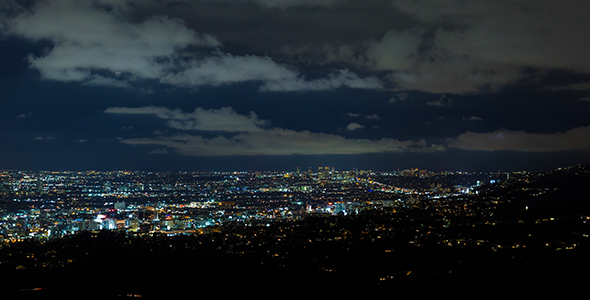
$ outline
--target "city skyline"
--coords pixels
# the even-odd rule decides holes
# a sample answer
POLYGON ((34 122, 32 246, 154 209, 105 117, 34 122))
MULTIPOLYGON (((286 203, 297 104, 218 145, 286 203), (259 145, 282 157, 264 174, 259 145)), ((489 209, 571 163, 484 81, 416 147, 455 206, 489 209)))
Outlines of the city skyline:
POLYGON ((163 298, 188 298, 211 294, 234 297, 291 298, 323 299, 333 297, 344 299, 377 298, 393 294, 407 296, 439 296, 442 290, 459 289, 459 298, 480 294, 495 297, 518 294, 562 296, 579 295, 585 281, 579 271, 587 268, 590 209, 587 189, 590 172, 588 166, 579 165, 546 171, 503 174, 434 173, 415 169, 388 173, 332 171, 330 167, 317 168, 317 173, 239 172, 208 174, 204 172, 52 172, 32 174, 16 171, 0 171, 0 255, 2 273, 8 275, 1 285, 10 299, 85 298, 118 299, 122 297, 163 298), (113 270, 127 270, 127 280, 104 282, 105 278, 112 278, 113 270), (523 278, 543 283, 539 286, 519 284, 523 278), (343 289, 326 289, 337 284, 348 286, 343 289), (269 280, 261 279, 260 274, 269 274, 269 280))
POLYGON ((375 0, 359 3, 347 0, 141 1, 78 0, 10 1, 0 3, 0 95, 3 105, 0 116, 0 169, 34 170, 259 171, 295 170, 328 165, 339 170, 364 169, 379 171, 414 168, 436 171, 506 172, 555 168, 590 163, 590 62, 588 58, 590 23, 584 13, 590 5, 584 1, 477 1, 467 4, 457 0, 408 2, 375 0))
MULTIPOLYGON (((29 172, 0 170, 0 214, 0 245, 29 239, 50 240, 89 230, 125 230, 132 233, 164 232, 169 235, 194 234, 214 225, 274 223, 278 221, 300 221, 308 217, 356 214, 366 211, 387 209, 433 201, 461 201, 489 192, 500 191, 520 183, 529 183, 557 173, 586 173, 585 165, 540 172, 516 172, 511 176, 499 173, 432 172, 414 169, 383 173, 363 170, 340 171, 327 167, 289 172, 145 172, 120 171, 102 172, 98 171, 78 172, 29 172)), ((525 189, 534 197, 546 194, 551 189, 535 187, 525 189)))

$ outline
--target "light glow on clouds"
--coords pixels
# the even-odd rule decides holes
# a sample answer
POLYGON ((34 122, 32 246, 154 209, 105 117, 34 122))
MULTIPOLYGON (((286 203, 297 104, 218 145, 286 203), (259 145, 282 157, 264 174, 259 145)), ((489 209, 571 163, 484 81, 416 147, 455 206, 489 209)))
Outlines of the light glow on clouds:
MULTIPOLYGON (((445 150, 441 145, 432 145, 428 146, 425 140, 415 141, 401 141, 396 139, 384 138, 379 140, 359 139, 350 139, 337 135, 304 131, 297 131, 279 128, 263 129, 262 126, 266 125, 267 121, 259 120, 254 112, 250 112, 249 116, 237 114, 231 107, 225 107, 217 110, 198 108, 192 113, 187 113, 180 110, 149 106, 136 108, 118 107, 107 108, 103 113, 116 114, 141 114, 154 115, 161 119, 168 120, 167 125, 171 128, 182 130, 218 131, 238 133, 230 137, 220 135, 209 139, 201 136, 181 133, 170 136, 159 135, 154 138, 142 138, 120 139, 121 143, 137 145, 154 145, 165 146, 176 150, 179 154, 191 156, 264 155, 286 155, 299 154, 306 155, 329 154, 353 154, 395 152, 424 152, 445 150)), ((364 127, 357 123, 352 123, 347 126, 348 131, 364 127)))
POLYGON ((434 145, 427 147, 425 141, 403 141, 385 138, 379 140, 359 139, 349 139, 336 135, 303 131, 296 131, 277 128, 258 132, 251 132, 243 133, 230 137, 219 136, 208 139, 198 135, 178 134, 171 136, 151 138, 144 138, 122 139, 122 143, 134 145, 158 145, 173 148, 181 155, 194 156, 223 156, 238 155, 242 156, 265 155, 291 155, 295 154, 306 155, 341 154, 354 154, 400 152, 425 152, 442 150, 441 146, 434 145))

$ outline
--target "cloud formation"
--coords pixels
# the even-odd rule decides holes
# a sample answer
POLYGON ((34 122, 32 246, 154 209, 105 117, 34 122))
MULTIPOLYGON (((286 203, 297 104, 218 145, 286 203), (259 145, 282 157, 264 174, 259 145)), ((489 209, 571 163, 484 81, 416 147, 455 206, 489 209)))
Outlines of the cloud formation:
POLYGON ((45 137, 41 136, 37 136, 32 139, 38 141, 44 141, 42 140, 49 141, 47 140, 52 140, 56 139, 52 136, 47 136, 45 137))
POLYGON ((362 78, 346 69, 334 73, 325 78, 307 81, 294 70, 278 64, 268 57, 250 56, 236 56, 228 54, 221 54, 193 61, 184 65, 184 69, 177 73, 165 75, 160 82, 173 85, 187 87, 197 87, 207 85, 217 86, 227 84, 240 83, 250 81, 257 81, 262 82, 261 91, 313 91, 330 90, 343 87, 366 89, 379 89, 383 88, 379 79, 375 77, 362 78))
POLYGON ((429 101, 425 104, 432 106, 447 107, 449 107, 451 104, 451 99, 446 99, 446 95, 444 93, 439 99, 431 101, 429 101))
MULTIPOLYGON (((47 40, 53 43, 43 55, 27 57, 31 68, 39 71, 44 79, 68 82, 81 82, 87 85, 126 88, 132 87, 135 81, 150 79, 164 84, 192 88, 208 85, 215 86, 253 81, 261 83, 260 91, 308 91, 329 90, 344 87, 367 89, 383 89, 381 81, 375 76, 361 77, 347 69, 341 69, 323 78, 308 80, 293 68, 278 63, 268 56, 248 55, 235 55, 221 52, 222 43, 212 35, 200 33, 189 27, 183 20, 162 15, 149 15, 141 21, 132 21, 133 5, 127 5, 128 1, 82 0, 47 0, 35 2, 31 9, 16 15, 0 28, 8 34, 36 41, 47 40)), ((254 1, 268 7, 332 5, 334 1, 329 0, 319 1, 289 0, 275 1, 254 1)))
POLYGON ((87 81, 91 84, 107 84, 107 79, 103 77, 94 77, 97 71, 104 71, 108 73, 122 72, 133 77, 152 79, 160 78, 169 64, 169 59, 177 55, 177 51, 189 46, 216 47, 221 43, 211 36, 199 34, 188 28, 183 21, 162 16, 153 16, 140 23, 134 23, 126 20, 125 6, 116 4, 112 1, 91 1, 64 0, 60 1, 37 1, 30 11, 18 15, 9 22, 9 33, 33 40, 50 40, 54 46, 41 56, 29 56, 30 65, 41 72, 43 78, 60 81, 87 81))
MULTIPOLYGON (((153 115, 161 119, 167 120, 167 125, 171 128, 187 131, 219 131, 227 134, 211 138, 205 138, 199 135, 180 133, 170 136, 159 130, 155 138, 142 138, 120 139, 121 143, 139 145, 154 145, 165 146, 176 150, 179 154, 194 156, 258 155, 325 154, 350 154, 415 151, 421 152, 443 150, 442 146, 436 145, 428 146, 424 140, 416 141, 404 141, 388 138, 378 140, 360 139, 350 139, 337 135, 304 131, 297 131, 279 128, 265 129, 269 121, 259 120, 254 112, 244 115, 239 114, 230 107, 224 107, 218 110, 198 108, 193 112, 189 113, 176 109, 171 109, 160 107, 149 106, 136 108, 120 107, 109 107, 103 113, 116 114, 134 114, 153 115)), ((348 131, 365 127, 357 123, 351 123, 347 127, 348 131)), ((161 148, 154 153, 163 153, 161 148)))
MULTIPOLYGON (((590 7, 590 3, 583 0, 570 0, 557 2, 550 0, 505 0, 493 1, 483 0, 465 1, 461 0, 417 1, 392 0, 390 8, 414 19, 405 26, 398 25, 381 32, 378 37, 350 43, 334 43, 315 47, 303 46, 286 50, 285 54, 293 58, 312 60, 321 65, 330 64, 343 64, 374 73, 387 72, 386 78, 395 89, 406 91, 413 90, 441 94, 472 94, 497 91, 503 87, 517 83, 528 75, 522 71, 531 68, 544 71, 559 69, 585 74, 590 74, 590 58, 586 55, 590 50, 590 42, 585 36, 590 28, 590 22, 586 13, 590 7)), ((392 103, 398 99, 392 98, 392 103)))
POLYGON ((368 115, 367 114, 366 119, 371 120, 380 120, 382 119, 379 115, 375 114, 370 114, 372 115, 368 115))
POLYGON ((502 130, 485 133, 467 132, 458 136, 449 143, 448 147, 469 150, 478 150, 489 151, 508 150, 534 152, 549 152, 560 151, 583 150, 590 150, 590 126, 585 126, 572 129, 564 132, 554 133, 528 133, 524 131, 510 131, 502 130))
POLYGON ((559 86, 555 86, 547 88, 548 90, 555 91, 590 91, 590 82, 586 81, 587 82, 583 82, 568 84, 559 86))
POLYGON ((409 96, 407 92, 406 94, 405 92, 403 93, 398 93, 394 96, 389 99, 388 102, 392 104, 397 102, 399 100, 403 101, 407 100, 409 96))
POLYGON ((462 118, 463 121, 485 121, 481 118, 476 116, 471 115, 473 116, 468 117, 464 116, 462 118))
POLYGON ((350 123, 346 126, 347 130, 352 131, 359 129, 365 128, 364 127, 364 126, 358 123, 354 122, 350 123))
POLYGON ((29 112, 20 114, 16 117, 20 119, 28 118, 32 117, 33 114, 30 110, 29 112))
MULTIPOLYGON (((366 4, 335 0, 253 0, 225 1, 221 4, 203 0, 173 1, 42 0, 34 2, 31 8, 15 5, 13 1, 0 7, 12 12, 4 17, 0 27, 3 33, 36 41, 47 40, 53 43, 44 54, 28 57, 31 68, 38 69, 45 80, 76 81, 95 86, 132 87, 136 81, 150 79, 163 84, 193 88, 207 85, 218 86, 252 81, 260 83, 260 91, 320 91, 344 87, 368 89, 418 90, 432 93, 469 94, 500 90, 525 78, 524 69, 550 70, 561 69, 586 74, 590 74, 590 43, 584 34, 590 27, 590 22, 585 13, 590 7, 590 3, 581 0, 554 1, 550 0, 490 1, 484 0, 398 1, 376 1, 366 4), (172 3, 190 9, 203 9, 219 15, 221 23, 232 17, 218 11, 229 6, 240 20, 275 12, 299 25, 308 18, 296 8, 314 8, 311 17, 335 17, 329 25, 297 36, 298 45, 282 46, 269 41, 243 40, 223 31, 232 42, 244 43, 237 48, 258 48, 257 53, 232 53, 216 36, 201 31, 220 26, 206 26, 189 13, 182 14, 170 8, 172 3), (362 27, 364 36, 348 42, 327 42, 317 45, 317 37, 334 33, 342 37, 351 32, 351 26, 369 22, 362 27), (395 16, 404 16, 405 22, 385 22, 381 16, 377 25, 368 21, 369 15, 357 11, 376 7, 395 16), (307 76, 302 65, 309 67, 331 67, 320 78, 307 76), (175 18, 157 11, 174 12, 175 18), (365 22, 356 22, 356 15, 365 22), (240 15, 240 7, 247 11, 240 15)), ((290 36, 298 25, 288 26, 273 18, 265 27, 272 37, 290 36), (272 22, 283 25, 274 29, 272 22)), ((245 27, 244 31, 257 29, 245 27)), ((399 99, 393 96, 392 103, 399 99)))
POLYGON ((585 12, 590 8, 588 1, 574 0, 558 2, 547 0, 536 1, 531 0, 513 1, 508 0, 492 1, 478 0, 465 2, 460 0, 426 1, 406 1, 394 0, 393 7, 414 17, 428 26, 439 27, 424 39, 423 50, 415 61, 416 67, 403 71, 395 70, 392 79, 404 89, 413 89, 441 93, 470 93, 488 90, 495 90, 522 78, 521 68, 528 67, 547 69, 565 69, 585 73, 590 73, 590 59, 586 54, 590 48, 590 42, 582 36, 580 28, 590 28, 590 23, 585 12))
POLYGON ((182 130, 211 131, 236 132, 258 132, 263 130, 262 127, 269 122, 264 120, 260 120, 254 112, 250 112, 249 115, 240 115, 230 107, 223 107, 219 109, 205 109, 200 107, 195 109, 191 114, 178 109, 171 109, 163 107, 148 106, 135 108, 123 107, 109 107, 103 113, 116 114, 154 115, 161 119, 167 120, 167 125, 172 128, 182 130))
POLYGON ((335 5, 339 0, 250 0, 250 1, 259 5, 264 6, 270 8, 280 8, 285 9, 283 8, 298 7, 330 7, 335 5))
POLYGON ((297 131, 275 128, 267 131, 241 133, 232 137, 220 136, 208 139, 201 136, 185 134, 179 134, 171 136, 164 136, 153 138, 145 138, 123 139, 122 143, 134 145, 160 145, 175 149, 180 155, 195 156, 222 156, 239 155, 243 156, 264 155, 291 155, 295 154, 308 155, 333 154, 357 154, 372 153, 405 152, 415 151, 420 152, 443 150, 441 146, 434 145, 427 147, 424 141, 402 141, 386 138, 378 140, 360 139, 349 139, 336 135, 303 131, 297 131))
MULTIPOLYGON (((343 0, 214 0, 218 2, 233 4, 251 4, 258 5, 265 8, 278 9, 284 9, 302 7, 306 8, 319 7, 332 7, 343 0)), ((172 3, 177 3, 182 1, 174 0, 166 0, 167 2, 172 3)), ((209 2, 212 0, 191 0, 196 2, 209 2)), ((184 2, 189 2, 190 0, 184 0, 184 2)))

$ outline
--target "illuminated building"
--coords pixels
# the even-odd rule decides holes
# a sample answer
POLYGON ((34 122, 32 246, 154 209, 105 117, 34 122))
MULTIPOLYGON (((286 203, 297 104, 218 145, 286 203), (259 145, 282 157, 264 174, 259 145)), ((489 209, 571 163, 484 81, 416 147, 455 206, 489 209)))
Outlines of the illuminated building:
POLYGON ((114 203, 114 208, 118 210, 124 210, 126 207, 126 203, 123 201, 118 201, 114 203))

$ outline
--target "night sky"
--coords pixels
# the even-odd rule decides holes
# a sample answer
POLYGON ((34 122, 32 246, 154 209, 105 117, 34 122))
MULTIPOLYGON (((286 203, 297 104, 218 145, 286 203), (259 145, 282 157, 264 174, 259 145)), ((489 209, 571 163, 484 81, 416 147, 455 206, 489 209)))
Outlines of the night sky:
POLYGON ((383 171, 410 168, 458 171, 498 171, 535 170, 590 162, 590 3, 584 0, 430 0, 415 1, 381 0, 51 0, 2 0, 0 10, 0 169, 39 170, 96 170, 211 171, 290 170, 329 165, 341 170, 356 168, 383 171))

